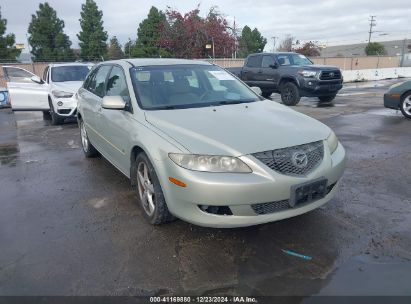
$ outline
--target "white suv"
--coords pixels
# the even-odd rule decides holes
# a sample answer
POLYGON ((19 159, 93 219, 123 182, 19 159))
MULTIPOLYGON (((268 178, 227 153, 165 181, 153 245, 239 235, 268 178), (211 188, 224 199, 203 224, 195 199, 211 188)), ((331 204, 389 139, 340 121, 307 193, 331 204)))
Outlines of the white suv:
POLYGON ((60 64, 51 64, 46 67, 43 73, 43 79, 32 73, 24 69, 13 66, 4 66, 3 68, 7 83, 10 101, 13 111, 43 111, 45 119, 51 118, 52 124, 57 125, 63 123, 65 118, 75 116, 77 109, 77 100, 74 95, 79 89, 93 64, 85 63, 62 63, 60 64))

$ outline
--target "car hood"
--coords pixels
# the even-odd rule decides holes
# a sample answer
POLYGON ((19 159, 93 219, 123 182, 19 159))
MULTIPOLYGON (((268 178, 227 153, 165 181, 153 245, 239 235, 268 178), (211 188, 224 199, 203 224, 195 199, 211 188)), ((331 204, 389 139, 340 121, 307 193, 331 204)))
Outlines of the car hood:
POLYGON ((326 65, 322 65, 314 64, 315 65, 310 65, 302 66, 303 69, 314 70, 320 70, 324 71, 335 70, 339 70, 339 68, 335 66, 326 65))
POLYGON ((83 81, 70 81, 66 82, 52 83, 52 89, 55 90, 59 90, 72 93, 76 93, 83 83, 83 81))
POLYGON ((326 139, 330 133, 330 128, 318 121, 272 101, 265 100, 251 103, 199 108, 151 111, 145 111, 146 120, 160 130, 178 142, 193 154, 226 155, 237 156, 303 144, 326 139))

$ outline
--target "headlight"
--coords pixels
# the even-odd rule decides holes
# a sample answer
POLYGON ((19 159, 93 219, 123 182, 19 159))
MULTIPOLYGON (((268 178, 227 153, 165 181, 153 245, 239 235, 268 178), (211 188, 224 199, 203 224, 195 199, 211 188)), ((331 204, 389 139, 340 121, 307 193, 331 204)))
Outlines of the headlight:
POLYGON ((304 77, 315 77, 317 75, 317 71, 307 70, 301 70, 297 72, 304 77))
POLYGON ((330 151, 331 155, 337 149, 338 145, 338 139, 333 131, 332 130, 329 136, 328 135, 327 141, 330 151))
POLYGON ((69 98, 73 96, 74 94, 75 93, 65 92, 66 91, 53 90, 52 92, 53 96, 55 96, 57 98, 69 98))
POLYGON ((202 155, 184 154, 180 154, 170 153, 169 156, 171 160, 179 166, 190 170, 208 172, 214 172, 243 173, 251 173, 252 171, 245 163, 238 158, 234 157, 226 156, 202 155))

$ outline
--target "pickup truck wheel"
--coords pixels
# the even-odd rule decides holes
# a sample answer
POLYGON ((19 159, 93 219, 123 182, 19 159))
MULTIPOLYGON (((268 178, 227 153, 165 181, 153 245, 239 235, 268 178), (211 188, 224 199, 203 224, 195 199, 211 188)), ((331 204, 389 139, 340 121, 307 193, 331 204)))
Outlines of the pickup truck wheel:
POLYGON ((328 96, 322 96, 318 97, 320 101, 320 102, 324 102, 324 103, 333 101, 335 99, 336 95, 332 95, 328 96))
POLYGON ((411 119, 411 91, 404 96, 403 97, 401 101, 400 108, 400 109, 402 113, 406 118, 411 119))
POLYGON ((300 94, 297 85, 292 82, 287 82, 281 86, 281 97, 283 104, 287 105, 288 106, 293 106, 297 104, 300 100, 300 94))
POLYGON ((94 157, 98 155, 98 152, 89 140, 85 126, 85 124, 82 119, 81 121, 80 119, 79 124, 81 140, 83 151, 86 157, 86 158, 90 158, 94 157))
POLYGON ((55 111, 53 105, 51 101, 49 101, 50 108, 51 122, 52 125, 59 125, 63 123, 64 122, 64 118, 60 117, 55 111))
POLYGON ((174 216, 169 212, 159 181, 154 168, 145 153, 141 152, 137 156, 134 163, 132 164, 131 173, 132 182, 135 186, 140 205, 143 211, 144 217, 153 225, 159 225, 174 220, 174 216))

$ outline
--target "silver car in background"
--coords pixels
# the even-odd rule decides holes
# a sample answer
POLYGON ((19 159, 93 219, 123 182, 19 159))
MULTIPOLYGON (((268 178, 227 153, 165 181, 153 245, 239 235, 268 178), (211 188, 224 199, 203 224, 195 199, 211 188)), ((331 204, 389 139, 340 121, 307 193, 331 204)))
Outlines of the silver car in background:
POLYGON ((332 130, 320 122, 275 102, 264 99, 243 83, 226 71, 214 65, 201 61, 169 59, 132 59, 100 63, 91 70, 78 94, 78 119, 83 149, 86 156, 91 157, 100 153, 129 178, 136 191, 144 215, 151 224, 160 224, 171 220, 176 217, 197 225, 215 227, 236 227, 260 224, 300 215, 319 207, 329 201, 335 194, 345 166, 345 151, 332 130))

